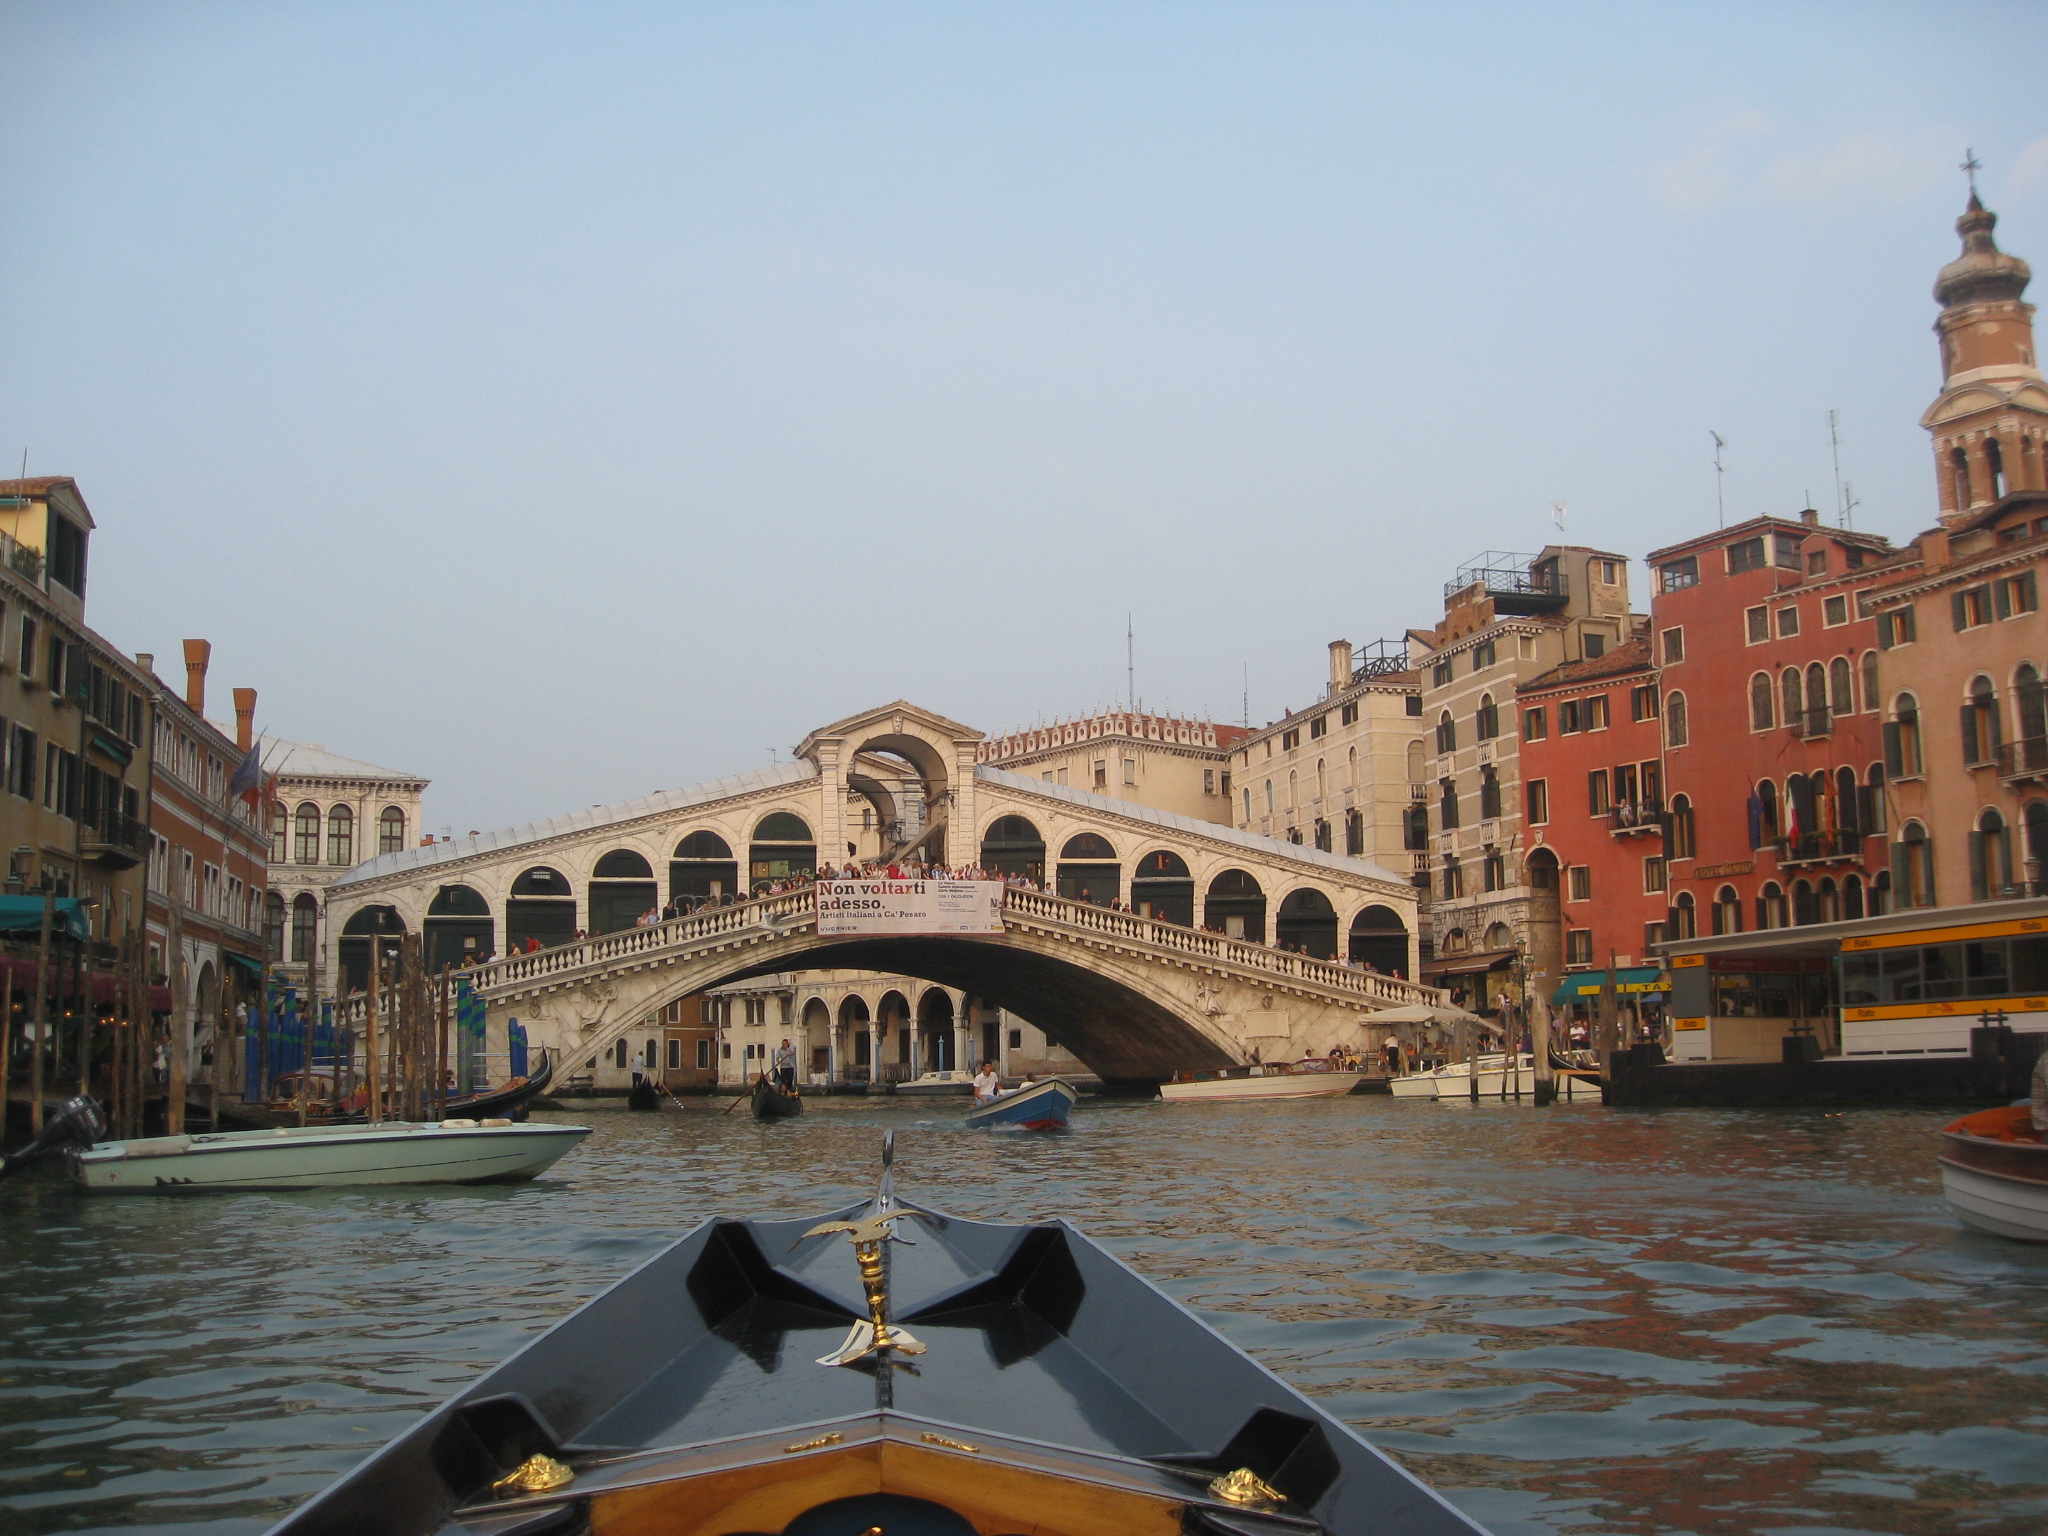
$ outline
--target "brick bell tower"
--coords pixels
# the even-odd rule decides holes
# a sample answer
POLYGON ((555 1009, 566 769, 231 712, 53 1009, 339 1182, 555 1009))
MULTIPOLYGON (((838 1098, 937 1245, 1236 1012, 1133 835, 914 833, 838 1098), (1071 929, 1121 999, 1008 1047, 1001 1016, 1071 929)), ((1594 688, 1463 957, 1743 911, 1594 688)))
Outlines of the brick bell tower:
POLYGON ((1997 215, 1984 208, 1973 186, 1966 210, 1955 226, 1964 246, 1960 256, 1941 269, 1933 292, 1942 309, 1933 329, 1940 338, 1944 385, 1920 423, 1932 433, 1942 523, 1951 525, 2014 490, 2048 490, 2048 383, 2037 366, 2032 325, 2033 306, 2021 298, 2032 274, 2025 260, 1999 251, 1993 236, 1997 215))

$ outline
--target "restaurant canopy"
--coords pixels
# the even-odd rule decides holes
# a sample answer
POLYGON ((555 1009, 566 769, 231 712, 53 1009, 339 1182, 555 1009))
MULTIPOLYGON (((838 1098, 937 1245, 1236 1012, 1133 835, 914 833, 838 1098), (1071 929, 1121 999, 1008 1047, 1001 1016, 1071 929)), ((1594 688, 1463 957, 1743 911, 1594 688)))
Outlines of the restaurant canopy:
MULTIPOLYGON (((1606 983, 1607 972, 1595 970, 1574 972, 1567 975, 1551 998, 1554 1007, 1597 999, 1606 983)), ((1668 991, 1668 983, 1660 967, 1619 968, 1613 973, 1618 995, 1662 994, 1668 991)))
MULTIPOLYGON (((25 895, 0 895, 0 932, 19 937, 24 933, 32 937, 39 935, 45 908, 45 897, 25 895)), ((79 942, 88 942, 91 936, 89 923, 85 915, 83 903, 79 898, 58 898, 53 901, 52 936, 67 936, 79 942)))

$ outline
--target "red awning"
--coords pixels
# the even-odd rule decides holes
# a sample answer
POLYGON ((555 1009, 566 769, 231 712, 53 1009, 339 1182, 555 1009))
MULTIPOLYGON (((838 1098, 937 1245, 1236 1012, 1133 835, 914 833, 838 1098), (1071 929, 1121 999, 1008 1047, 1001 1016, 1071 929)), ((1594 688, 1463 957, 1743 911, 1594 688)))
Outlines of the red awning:
MULTIPOLYGON (((7 990, 32 997, 36 986, 37 961, 23 957, 0 955, 0 976, 5 976, 7 990)), ((122 1001, 125 988, 123 978, 99 971, 87 971, 88 995, 95 1005, 118 1007, 122 1001)), ((70 965, 52 965, 49 986, 52 997, 71 996, 74 973, 70 965)), ((170 989, 166 986, 150 986, 148 990, 148 1007, 151 1012, 169 1012, 172 1006, 170 989)))

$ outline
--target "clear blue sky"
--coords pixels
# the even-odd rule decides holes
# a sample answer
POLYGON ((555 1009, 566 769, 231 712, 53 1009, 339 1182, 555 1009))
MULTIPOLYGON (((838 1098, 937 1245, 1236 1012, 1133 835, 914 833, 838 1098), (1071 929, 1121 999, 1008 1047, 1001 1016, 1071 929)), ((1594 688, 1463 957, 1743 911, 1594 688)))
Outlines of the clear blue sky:
POLYGON ((1838 409, 1859 526, 1904 538, 1932 520, 1932 473, 1918 417, 1937 385, 1930 281, 1954 252, 1963 147, 1975 145, 2004 245, 2048 267, 2048 6, 1984 5, 1217 6, 10 4, 0 14, 6 83, 0 461, 77 477, 98 521, 89 618, 118 645, 171 658, 186 635, 214 640, 215 687, 258 686, 265 728, 433 777, 429 821, 462 833, 762 765, 813 726, 900 695, 994 731, 1120 697, 1129 611, 1144 703, 1235 720, 1246 666, 1255 722, 1308 702, 1326 674, 1322 645, 1433 622, 1450 571, 1477 551, 1539 547, 1562 499, 1573 539, 1635 554, 1713 523, 1710 428, 1726 437, 1730 519, 1832 500, 1826 412, 1838 409))

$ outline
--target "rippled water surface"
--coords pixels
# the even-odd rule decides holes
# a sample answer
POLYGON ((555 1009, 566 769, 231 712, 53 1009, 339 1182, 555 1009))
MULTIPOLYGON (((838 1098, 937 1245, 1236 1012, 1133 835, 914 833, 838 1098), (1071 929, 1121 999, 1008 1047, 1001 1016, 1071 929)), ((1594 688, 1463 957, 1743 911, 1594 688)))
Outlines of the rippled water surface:
POLYGON ((1449 1106, 1377 1098, 1276 1105, 1082 1105, 1065 1135, 963 1132, 931 1105, 833 1101, 793 1123, 765 1126, 710 1110, 582 1115, 597 1133, 538 1184, 496 1189, 83 1200, 46 1175, 0 1187, 0 1531, 256 1532, 514 1347, 707 1215, 818 1211, 867 1191, 883 1126, 897 1127, 905 1192, 965 1215, 1006 1220, 1062 1213, 1499 1532, 2037 1533, 2048 1529, 2048 1252, 1961 1232, 1941 1204, 1928 1114, 1654 1112, 1449 1106))

